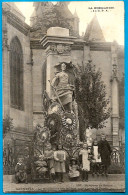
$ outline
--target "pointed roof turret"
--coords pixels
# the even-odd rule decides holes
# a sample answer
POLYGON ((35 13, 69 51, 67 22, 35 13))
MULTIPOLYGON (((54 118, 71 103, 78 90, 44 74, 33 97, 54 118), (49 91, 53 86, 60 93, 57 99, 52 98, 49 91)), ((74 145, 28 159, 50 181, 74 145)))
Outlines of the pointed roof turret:
POLYGON ((34 10, 30 18, 35 17, 36 17, 36 11, 34 10))
POLYGON ((55 4, 54 4, 51 2, 34 2, 33 7, 34 5, 35 9, 30 19, 31 22, 30 25, 32 27, 31 32, 31 37, 35 37, 36 36, 41 37, 45 35, 43 34, 46 34, 48 29, 51 27, 60 27, 69 29, 70 35, 73 36, 78 36, 79 34, 79 29, 78 31, 79 25, 79 19, 78 17, 73 15, 69 9, 68 6, 70 2, 64 1, 59 1, 55 4))
POLYGON ((98 20, 96 14, 95 14, 93 18, 89 24, 88 24, 85 34, 84 39, 85 41, 100 42, 105 42, 105 39, 101 28, 98 20))
POLYGON ((42 2, 34 2, 33 5, 37 10, 39 6, 45 6, 43 7, 50 5, 50 6, 53 5, 52 2, 49 2, 46 1, 42 2))
POLYGON ((70 1, 58 1, 56 5, 63 6, 68 6, 70 3, 70 1))
POLYGON ((73 14, 71 12, 68 7, 68 6, 70 3, 71 2, 60 1, 56 3, 58 4, 55 5, 56 10, 58 10, 58 11, 61 15, 62 16, 65 18, 70 19, 74 18, 73 14))
POLYGON ((77 18, 78 18, 78 15, 76 10, 75 8, 74 17, 77 18))

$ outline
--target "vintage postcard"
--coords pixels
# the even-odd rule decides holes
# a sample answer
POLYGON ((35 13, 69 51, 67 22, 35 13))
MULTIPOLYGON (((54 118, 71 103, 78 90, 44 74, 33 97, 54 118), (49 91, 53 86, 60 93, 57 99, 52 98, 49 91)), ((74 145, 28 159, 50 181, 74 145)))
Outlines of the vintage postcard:
POLYGON ((60 1, 54 2, 50 1, 26 2, 2 2, 2 31, 3 79, 3 192, 7 193, 14 192, 12 193, 65 192, 125 192, 125 137, 124 114, 124 5, 123 1, 60 1))

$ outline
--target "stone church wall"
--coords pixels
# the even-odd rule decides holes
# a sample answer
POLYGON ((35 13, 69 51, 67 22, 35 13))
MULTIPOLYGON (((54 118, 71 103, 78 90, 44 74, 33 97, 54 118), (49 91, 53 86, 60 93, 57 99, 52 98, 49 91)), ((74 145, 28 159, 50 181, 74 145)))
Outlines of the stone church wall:
POLYGON ((39 124, 43 125, 44 119, 43 112, 42 114, 43 109, 43 105, 42 98, 43 90, 45 90, 45 85, 44 80, 46 79, 42 76, 46 74, 42 72, 45 71, 46 61, 46 55, 45 50, 39 49, 34 49, 32 50, 33 54, 33 68, 32 72, 33 78, 33 126, 35 130, 36 125, 39 124))
MULTIPOLYGON (((92 63, 96 65, 96 69, 100 68, 100 69, 102 73, 102 79, 104 82, 106 86, 107 98, 109 98, 110 102, 109 106, 111 107, 111 94, 112 96, 111 87, 111 82, 110 82, 112 74, 111 56, 111 52, 109 51, 91 51, 90 56, 91 54, 92 63)), ((112 139, 111 134, 112 134, 111 123, 111 119, 110 117, 107 121, 106 125, 107 126, 102 129, 100 129, 97 131, 97 135, 98 135, 102 132, 104 131, 110 140, 112 139)))
POLYGON ((24 109, 23 111, 16 109, 15 109, 10 106, 10 116, 13 120, 14 125, 16 129, 16 131, 29 132, 33 131, 32 130, 32 72, 32 67, 30 63, 31 62, 30 51, 30 41, 29 36, 26 36, 18 30, 11 25, 9 24, 7 24, 8 34, 8 44, 10 45, 11 40, 12 40, 16 35, 19 40, 22 46, 23 54, 23 80, 24 84, 23 82, 24 104, 24 109))
POLYGON ((33 73, 32 71, 33 77, 33 112, 38 111, 42 111, 42 101, 43 85, 43 76, 42 78, 43 72, 43 66, 45 62, 46 58, 46 54, 44 50, 40 49, 33 49, 33 73))
POLYGON ((119 80, 121 80, 122 76, 123 78, 124 68, 124 49, 120 46, 118 49, 118 56, 117 54, 118 62, 118 72, 119 80))
POLYGON ((81 66, 82 66, 83 56, 83 50, 73 50, 72 49, 71 54, 72 63, 77 64, 81 66))

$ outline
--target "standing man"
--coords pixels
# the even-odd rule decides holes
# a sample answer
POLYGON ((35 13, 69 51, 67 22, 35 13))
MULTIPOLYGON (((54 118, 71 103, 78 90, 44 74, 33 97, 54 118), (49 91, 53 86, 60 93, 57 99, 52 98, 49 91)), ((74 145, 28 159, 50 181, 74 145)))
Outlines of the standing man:
POLYGON ((106 138, 105 134, 102 134, 101 137, 101 139, 98 144, 99 148, 98 146, 98 151, 101 157, 101 160, 104 167, 104 172, 102 173, 106 175, 107 178, 108 174, 108 167, 109 167, 111 163, 111 159, 110 158, 112 150, 111 149, 110 145, 106 139, 106 138))

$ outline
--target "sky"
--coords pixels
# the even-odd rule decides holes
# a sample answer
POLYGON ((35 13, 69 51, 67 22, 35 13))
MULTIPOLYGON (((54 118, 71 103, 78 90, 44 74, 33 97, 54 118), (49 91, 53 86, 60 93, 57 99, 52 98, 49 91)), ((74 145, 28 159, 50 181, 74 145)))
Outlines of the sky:
MULTIPOLYGON (((81 36, 84 32, 85 33, 87 26, 94 16, 96 14, 100 25, 102 29, 105 38, 107 42, 117 41, 120 45, 124 45, 124 5, 123 1, 77 1, 73 1, 75 2, 70 2, 70 4, 68 6, 70 11, 73 13, 76 11, 78 16, 80 20, 79 28, 80 30, 80 34, 81 36), (100 6, 100 10, 99 8, 100 6)), ((32 13, 34 11, 33 2, 15 2, 16 5, 20 10, 26 18, 26 20, 25 20, 27 24, 31 24, 29 20, 32 13)), ((57 3, 55 2, 54 2, 52 3, 57 3)))

